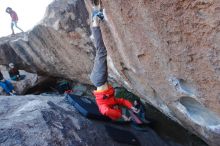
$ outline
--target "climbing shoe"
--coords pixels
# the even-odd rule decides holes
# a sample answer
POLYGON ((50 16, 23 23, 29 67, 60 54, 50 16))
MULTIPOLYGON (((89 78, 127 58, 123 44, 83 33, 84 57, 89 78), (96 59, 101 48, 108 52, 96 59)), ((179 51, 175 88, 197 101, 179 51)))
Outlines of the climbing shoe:
POLYGON ((100 17, 100 20, 103 20, 104 18, 103 12, 100 10, 94 10, 92 14, 92 18, 94 18, 96 15, 99 19, 100 17))

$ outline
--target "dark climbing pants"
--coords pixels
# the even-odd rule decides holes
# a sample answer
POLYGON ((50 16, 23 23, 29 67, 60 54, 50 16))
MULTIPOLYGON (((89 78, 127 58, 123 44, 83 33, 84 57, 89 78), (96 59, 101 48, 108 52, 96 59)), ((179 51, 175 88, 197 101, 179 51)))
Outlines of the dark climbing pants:
POLYGON ((10 91, 11 93, 14 88, 13 86, 9 81, 5 80, 4 82, 0 81, 0 85, 4 90, 7 94, 10 94, 10 91))
POLYGON ((104 85, 107 81, 108 74, 107 67, 107 51, 103 41, 100 27, 92 27, 92 33, 94 37, 94 41, 96 49, 96 54, 93 69, 90 78, 93 84, 97 87, 104 85))

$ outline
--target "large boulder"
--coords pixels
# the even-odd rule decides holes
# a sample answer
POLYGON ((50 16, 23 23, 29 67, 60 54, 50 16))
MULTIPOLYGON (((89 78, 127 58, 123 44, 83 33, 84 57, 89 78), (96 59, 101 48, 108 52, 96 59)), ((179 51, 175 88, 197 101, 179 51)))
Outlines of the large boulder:
MULTIPOLYGON (((107 16, 107 23, 102 26, 104 41, 108 49, 108 61, 111 74, 112 77, 143 98, 186 128, 200 136, 210 145, 220 145, 220 79, 219 81, 220 56, 219 52, 220 48, 219 40, 220 2, 213 0, 200 0, 190 1, 176 0, 172 1, 166 0, 154 1, 138 0, 140 1, 126 0, 101 0, 107 16)), ((90 1, 86 0, 88 9, 91 9, 90 1)))
MULTIPOLYGON (((156 107, 165 114, 192 132, 198 135, 210 145, 219 145, 220 141, 220 87, 219 74, 220 62, 219 25, 220 2, 216 0, 202 0, 188 1, 178 0, 170 1, 166 0, 152 1, 140 0, 136 1, 128 0, 102 0, 103 6, 105 10, 108 21, 103 23, 102 29, 104 40, 108 50, 108 56, 109 74, 114 80, 123 85, 149 103, 156 107)), ((13 38, 2 38, 0 41, 0 64, 7 64, 10 62, 17 62, 22 67, 38 73, 78 80, 85 83, 89 83, 89 77, 92 67, 94 55, 93 46, 89 38, 90 34, 89 27, 89 15, 87 10, 91 10, 91 0, 57 0, 48 6, 44 21, 24 36, 20 35, 13 38)))

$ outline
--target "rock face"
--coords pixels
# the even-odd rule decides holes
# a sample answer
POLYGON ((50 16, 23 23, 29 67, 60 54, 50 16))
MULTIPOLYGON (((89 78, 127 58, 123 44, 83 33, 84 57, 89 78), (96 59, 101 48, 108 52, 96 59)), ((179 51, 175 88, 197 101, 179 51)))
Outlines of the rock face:
POLYGON ((109 65, 113 78, 127 86, 128 88, 145 99, 159 109, 201 137, 210 145, 220 145, 220 93, 219 66, 220 56, 219 52, 220 48, 219 39, 219 12, 220 1, 210 0, 205 1, 201 0, 189 1, 176 0, 172 1, 151 1, 141 0, 135 1, 129 0, 125 1, 121 0, 102 0, 103 6, 105 10, 107 18, 107 23, 102 27, 105 43, 108 48, 109 60, 109 65))
MULTIPOLYGON (((219 75, 220 61, 219 24, 220 2, 216 0, 197 0, 193 1, 185 0, 176 0, 172 1, 164 0, 155 1, 151 0, 140 0, 136 1, 128 0, 102 0, 103 6, 105 10, 108 21, 103 23, 102 28, 104 40, 108 50, 108 62, 110 75, 113 79, 141 97, 148 102, 192 132, 196 134, 206 141, 209 145, 219 145, 220 141, 220 82, 219 75)), ((93 46, 89 38, 90 35, 88 22, 89 16, 85 6, 86 5, 88 10, 92 10, 90 0, 56 0, 49 6, 42 24, 35 27, 26 37, 19 35, 15 38, 2 38, 0 45, 0 64, 7 64, 10 62, 17 62, 21 67, 28 68, 39 73, 79 80, 83 82, 89 83, 88 76, 91 70, 94 56, 93 46)))

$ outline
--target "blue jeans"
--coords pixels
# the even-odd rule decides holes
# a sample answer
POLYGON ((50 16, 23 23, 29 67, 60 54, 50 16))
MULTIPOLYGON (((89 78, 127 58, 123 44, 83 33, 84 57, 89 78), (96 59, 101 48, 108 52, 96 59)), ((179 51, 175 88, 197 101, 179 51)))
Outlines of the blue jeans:
POLYGON ((10 94, 10 91, 11 93, 14 88, 13 86, 9 81, 5 80, 4 82, 0 81, 0 85, 4 90, 7 94, 10 94))
POLYGON ((12 79, 10 80, 16 81, 23 80, 25 77, 25 75, 20 75, 19 77, 15 76, 9 77, 12 79))
POLYGON ((90 78, 93 84, 97 87, 101 86, 107 82, 108 75, 107 64, 107 51, 103 41, 101 32, 100 27, 93 27, 92 29, 92 33, 94 37, 94 41, 96 49, 96 55, 95 57, 93 69, 91 74, 90 78))

